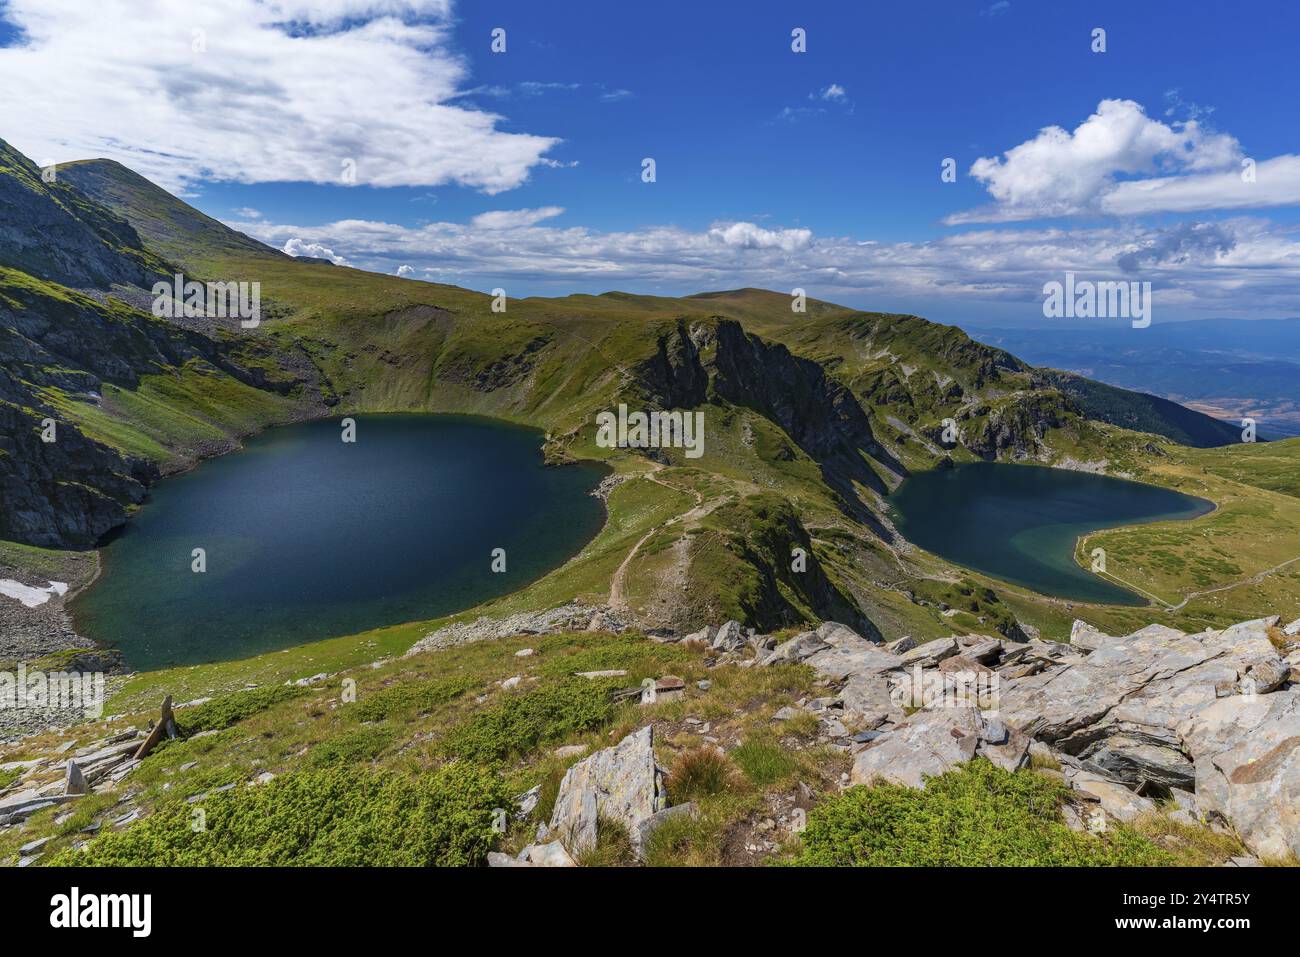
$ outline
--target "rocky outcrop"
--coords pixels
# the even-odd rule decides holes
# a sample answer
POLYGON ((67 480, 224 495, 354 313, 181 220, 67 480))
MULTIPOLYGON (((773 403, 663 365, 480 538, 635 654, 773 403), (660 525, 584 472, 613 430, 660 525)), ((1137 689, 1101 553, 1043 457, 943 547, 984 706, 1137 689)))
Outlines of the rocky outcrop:
POLYGON ((820 363, 792 354, 784 345, 769 342, 746 331, 734 320, 718 318, 688 326, 683 321, 658 340, 656 354, 635 369, 638 384, 649 401, 664 408, 693 408, 715 399, 753 410, 779 426, 801 450, 821 466, 825 480, 840 494, 846 507, 888 537, 888 533, 853 487, 855 482, 881 493, 888 490, 876 470, 867 465, 867 460, 875 462, 881 472, 900 480, 907 471, 876 439, 867 415, 851 391, 828 375, 820 363))
POLYGON ((1232 824, 1245 843, 1258 857, 1282 859, 1300 855, 1300 690, 1290 689, 1267 695, 1236 695, 1217 699, 1185 723, 1182 737, 1195 762, 1194 788, 1202 809, 1232 824))
POLYGON ((56 168, 51 182, 35 164, 0 139, 0 255, 0 262, 34 275, 69 287, 107 289, 116 284, 144 286, 165 275, 165 263, 145 251, 139 237, 129 224, 58 179, 56 168))
POLYGON ((641 856, 648 831, 645 825, 668 805, 661 773, 655 762, 652 726, 646 726, 627 736, 616 746, 598 751, 569 768, 562 781, 548 828, 573 857, 597 846, 599 820, 614 820, 626 828, 635 853, 641 856))
POLYGON ((850 781, 855 784, 869 784, 880 780, 912 787, 923 787, 926 778, 938 776, 950 769, 975 757, 984 721, 975 707, 945 708, 919 712, 862 750, 855 758, 850 781))
POLYGON ((725 651, 733 651, 738 650, 746 644, 746 636, 740 623, 734 620, 729 620, 719 627, 711 642, 711 649, 725 651))
POLYGON ((481 617, 471 622, 455 622, 430 633, 415 643, 406 653, 407 657, 435 650, 488 640, 495 640, 523 634, 545 634, 563 631, 579 631, 594 628, 616 632, 622 631, 626 626, 618 614, 607 606, 592 606, 576 601, 539 612, 526 612, 499 618, 481 617))
POLYGON ((855 784, 879 780, 919 787, 929 778, 978 756, 1010 770, 1024 766, 1031 751, 1061 765, 1082 806, 1124 822, 1155 810, 1155 798, 1172 798, 1185 818, 1232 827, 1255 856, 1285 859, 1300 852, 1300 688, 1293 683, 1291 666, 1275 644, 1276 617, 1190 634, 1155 624, 1124 636, 1111 636, 1081 622, 1074 624, 1071 645, 1036 640, 1022 643, 972 634, 933 640, 897 655, 832 622, 795 638, 761 657, 762 664, 807 663, 836 689, 840 724, 858 729, 851 780, 855 784))
POLYGON ((1064 425, 1073 411, 1060 392, 1018 394, 1016 401, 978 405, 962 413, 959 419, 963 446, 986 460, 1023 459, 1039 458, 1046 448, 1045 438, 1050 430, 1064 425))

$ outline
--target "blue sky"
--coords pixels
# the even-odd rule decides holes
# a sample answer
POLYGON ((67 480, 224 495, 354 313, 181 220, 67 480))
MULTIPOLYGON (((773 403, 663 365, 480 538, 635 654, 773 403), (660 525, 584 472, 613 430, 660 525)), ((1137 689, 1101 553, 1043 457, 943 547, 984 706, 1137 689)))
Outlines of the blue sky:
POLYGON ((1299 14, 1292 3, 1216 4, 1071 2, 735 3, 484 2, 331 0, 322 3, 215 0, 203 16, 162 0, 104 0, 89 13, 71 0, 12 0, 0 6, 0 76, 28 105, 0 124, 0 134, 41 163, 101 154, 120 159, 209 212, 281 248, 331 256, 348 264, 519 295, 622 289, 673 294, 757 284, 874 308, 971 323, 1041 318, 1041 285, 1063 273, 1152 281, 1158 321, 1216 315, 1300 315, 1296 207, 1300 199, 1300 72, 1293 67, 1299 14), (77 36, 103 36, 102 59, 68 69, 77 36), (1229 183, 1245 158, 1260 164, 1250 190, 1229 183), (791 29, 807 31, 807 53, 791 52, 791 29), (492 30, 506 30, 506 53, 490 51, 492 30), (941 182, 940 163, 956 160, 957 182, 941 182), (355 161, 356 184, 339 182, 340 164, 355 161), (644 157, 656 162, 656 182, 641 182, 644 157), (1091 51, 1095 27, 1106 30, 1106 52, 1091 51))

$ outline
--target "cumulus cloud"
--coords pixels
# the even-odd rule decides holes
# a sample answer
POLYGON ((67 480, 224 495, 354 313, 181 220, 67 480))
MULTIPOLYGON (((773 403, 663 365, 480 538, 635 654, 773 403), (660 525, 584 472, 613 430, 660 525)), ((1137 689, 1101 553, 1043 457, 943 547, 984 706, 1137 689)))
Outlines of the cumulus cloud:
POLYGON ((1142 106, 1131 100, 1107 99, 1098 104, 1097 110, 1072 132, 1055 125, 1042 129, 1035 137, 1006 151, 1002 157, 981 157, 971 166, 970 175, 984 185, 996 203, 991 207, 948 216, 947 223, 996 222, 1118 211, 1111 200, 1114 193, 1141 190, 1142 181, 1122 180, 1118 177, 1158 174, 1190 175, 1210 180, 1238 166, 1243 157, 1239 143, 1232 136, 1208 130, 1195 120, 1168 124, 1147 116, 1142 106))
POLYGON ((348 160, 354 165, 357 182, 382 186, 459 184, 493 194, 521 185, 558 139, 497 129, 501 116, 454 103, 468 70, 450 47, 450 0, 205 0, 204 4, 156 0, 12 0, 0 5, 0 17, 18 30, 15 44, 0 50, 0 86, 5 90, 5 137, 41 163, 102 156, 115 159, 174 191, 198 180, 339 182, 348 160))
POLYGON ((399 277, 407 277, 414 275, 415 269, 408 264, 402 264, 396 271, 396 275, 399 277))
POLYGON ((811 242, 812 232, 808 229, 767 229, 748 222, 734 222, 736 223, 714 225, 709 231, 709 237, 721 241, 725 246, 743 249, 779 249, 789 253, 804 248, 811 242))
POLYGON ((977 229, 927 242, 887 242, 818 235, 805 228, 769 228, 748 222, 717 223, 699 231, 658 225, 633 231, 599 231, 577 226, 560 228, 522 217, 516 223, 438 222, 412 227, 374 221, 348 220, 312 227, 255 223, 234 224, 267 243, 310 242, 327 251, 340 250, 358 266, 390 273, 406 263, 435 280, 482 288, 519 281, 552 283, 558 293, 592 285, 685 292, 750 285, 782 290, 800 287, 821 298, 920 307, 921 302, 1040 303, 1043 284, 1069 271, 1094 280, 1133 278, 1152 281, 1159 309, 1166 317, 1182 309, 1225 315, 1291 314, 1300 273, 1300 243, 1291 232, 1267 221, 1247 218, 1165 229, 1131 223, 1085 229, 977 229))
POLYGON ((336 265, 347 265, 348 261, 342 256, 338 255, 331 249, 319 243, 309 241, 297 236, 287 239, 282 248, 283 252, 294 257, 306 257, 324 259, 331 261, 336 265))
POLYGON ((811 96, 827 101, 844 101, 847 97, 847 92, 845 88, 836 83, 832 83, 811 96))

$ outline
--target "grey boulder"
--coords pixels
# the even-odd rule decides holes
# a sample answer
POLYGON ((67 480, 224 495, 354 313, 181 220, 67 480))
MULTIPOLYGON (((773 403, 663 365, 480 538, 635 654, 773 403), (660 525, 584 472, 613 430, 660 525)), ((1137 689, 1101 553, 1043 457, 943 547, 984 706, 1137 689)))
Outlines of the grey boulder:
POLYGON ((667 805, 661 774, 655 763, 652 726, 646 726, 630 734, 615 746, 598 751, 570 767, 562 780, 548 830, 557 836, 572 856, 596 846, 598 817, 617 821, 627 829, 638 857, 641 851, 641 825, 667 805))

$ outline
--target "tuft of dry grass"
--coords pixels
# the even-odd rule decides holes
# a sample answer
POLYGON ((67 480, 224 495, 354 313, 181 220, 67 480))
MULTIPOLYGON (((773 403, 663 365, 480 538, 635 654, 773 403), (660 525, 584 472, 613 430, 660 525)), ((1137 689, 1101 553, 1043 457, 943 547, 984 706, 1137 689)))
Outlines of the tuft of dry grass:
POLYGON ((1177 865, 1200 867, 1219 866, 1234 856, 1250 856, 1236 835, 1219 833, 1206 826, 1193 825, 1174 820, 1159 812, 1144 815, 1130 824, 1133 831, 1175 856, 1177 865))
POLYGON ((807 739, 816 736, 820 726, 820 720, 817 714, 807 711, 801 711, 782 723, 784 733, 807 739))
POLYGON ((610 867, 635 865, 636 860, 629 832, 621 822, 600 814, 597 818, 597 839, 595 845, 581 849, 574 860, 577 864, 584 867, 610 867))
POLYGON ((1062 770, 1060 762, 1054 756, 1031 752, 1029 756, 1029 768, 1036 770, 1045 770, 1060 771, 1062 770))
POLYGON ((1289 636, 1278 626, 1269 626, 1266 630, 1269 640, 1279 652, 1285 654, 1289 652, 1296 639, 1289 636))
POLYGON ((675 805, 722 793, 732 785, 734 778, 734 768, 729 759, 715 748, 707 745, 693 748, 683 752, 674 760, 665 785, 675 805))

